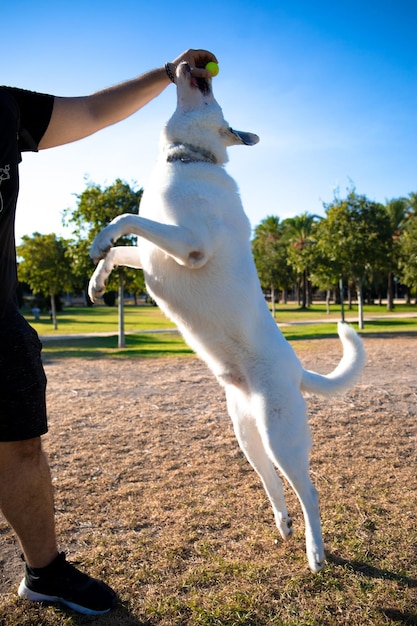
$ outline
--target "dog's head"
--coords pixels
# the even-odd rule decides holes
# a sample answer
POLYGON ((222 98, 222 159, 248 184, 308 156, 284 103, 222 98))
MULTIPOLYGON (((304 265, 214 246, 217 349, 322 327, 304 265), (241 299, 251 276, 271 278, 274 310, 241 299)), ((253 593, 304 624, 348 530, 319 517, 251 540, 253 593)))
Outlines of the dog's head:
POLYGON ((177 143, 191 144, 208 151, 214 155, 217 163, 221 164, 227 162, 227 155, 226 148, 233 145, 255 145, 260 140, 256 134, 233 130, 225 120, 221 108, 213 96, 211 79, 197 78, 192 75, 189 65, 184 62, 178 65, 176 73, 177 97, 177 109, 165 127, 163 143, 177 143))

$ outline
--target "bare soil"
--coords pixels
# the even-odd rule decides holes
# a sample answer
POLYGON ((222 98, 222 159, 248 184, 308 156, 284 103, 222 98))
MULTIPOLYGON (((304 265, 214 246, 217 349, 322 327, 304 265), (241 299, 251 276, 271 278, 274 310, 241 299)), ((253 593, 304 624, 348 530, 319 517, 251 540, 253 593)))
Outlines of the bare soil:
MULTIPOLYGON (((154 617, 163 597, 172 596, 172 580, 192 575, 213 550, 225 558, 231 554, 247 563, 262 558, 263 567, 274 568, 274 576, 287 577, 305 567, 302 512, 292 493, 287 489, 289 506, 297 532, 293 541, 283 545, 275 531, 270 507, 257 477, 240 452, 226 410, 223 392, 204 364, 194 357, 153 359, 76 359, 46 360, 50 433, 44 439, 56 492, 56 525, 61 545, 71 561, 80 561, 85 570, 110 582, 121 597, 126 618, 103 618, 103 624, 191 624, 184 615, 177 621, 154 617)), ((313 434, 312 477, 320 492, 324 535, 330 563, 360 568, 359 560, 366 558, 367 566, 413 582, 417 579, 417 454, 417 414, 416 335, 364 338, 368 356, 367 366, 361 382, 348 394, 331 400, 309 398, 309 415, 313 434)), ((0 624, 16 624, 5 617, 19 606, 15 590, 23 572, 18 546, 6 522, 0 517, 0 624)), ((324 339, 293 342, 304 367, 325 373, 331 371, 341 357, 340 341, 324 339)), ((395 605, 393 610, 413 616, 409 600, 403 608, 395 605)), ((40 623, 33 615, 20 623, 40 623)), ((361 623, 353 614, 352 621, 337 621, 333 623, 361 623)), ((263 593, 271 592, 266 583, 263 593)))

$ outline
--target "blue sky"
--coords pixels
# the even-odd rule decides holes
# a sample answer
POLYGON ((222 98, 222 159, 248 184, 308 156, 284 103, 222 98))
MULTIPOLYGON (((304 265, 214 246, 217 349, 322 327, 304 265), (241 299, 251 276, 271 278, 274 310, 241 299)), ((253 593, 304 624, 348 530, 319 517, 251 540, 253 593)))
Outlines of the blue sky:
MULTIPOLYGON (((130 78, 170 60, 189 47, 211 49, 219 59, 220 73, 213 81, 214 93, 229 123, 236 128, 257 133, 262 141, 255 147, 231 147, 227 169, 237 181, 246 211, 253 226, 272 213, 282 219, 304 212, 323 214, 323 202, 330 202, 337 187, 343 195, 352 181, 358 192, 380 202, 417 190, 417 0, 284 0, 249 2, 233 0, 203 3, 129 0, 92 2, 77 0, 56 2, 16 0, 2 6, 1 83, 61 95, 83 95, 130 78)), ((61 211, 76 204, 75 194, 83 192, 87 180, 109 186, 117 177, 144 188, 156 158, 160 130, 175 108, 175 88, 171 85, 156 100, 127 120, 75 144, 24 156, 21 171, 21 188, 16 226, 17 237, 34 232, 66 234, 61 225, 61 211)))

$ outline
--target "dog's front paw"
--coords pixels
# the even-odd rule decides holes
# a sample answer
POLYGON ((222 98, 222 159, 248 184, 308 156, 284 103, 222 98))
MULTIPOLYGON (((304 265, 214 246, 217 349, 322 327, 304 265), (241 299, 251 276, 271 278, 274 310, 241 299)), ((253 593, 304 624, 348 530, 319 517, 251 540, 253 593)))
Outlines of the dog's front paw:
POLYGON ((99 298, 104 294, 106 286, 108 275, 104 270, 104 260, 99 262, 99 263, 94 273, 90 279, 88 289, 88 294, 92 302, 99 298))
POLYGON ((102 259, 104 259, 113 245, 114 241, 105 229, 96 236, 90 249, 90 256, 94 262, 94 263, 98 263, 102 259))

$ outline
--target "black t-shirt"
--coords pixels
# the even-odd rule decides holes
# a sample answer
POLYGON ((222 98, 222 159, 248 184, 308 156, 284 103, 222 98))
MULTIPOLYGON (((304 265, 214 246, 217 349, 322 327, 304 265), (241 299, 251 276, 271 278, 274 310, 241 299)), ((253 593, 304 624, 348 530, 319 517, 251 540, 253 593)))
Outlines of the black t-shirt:
POLYGON ((18 192, 19 188, 18 165, 21 160, 21 152, 30 151, 37 151, 37 147, 48 126, 52 112, 54 97, 50 95, 36 93, 14 88, 0 86, 0 316, 4 310, 6 304, 14 300, 17 283, 16 250, 15 241, 15 215, 18 192))

